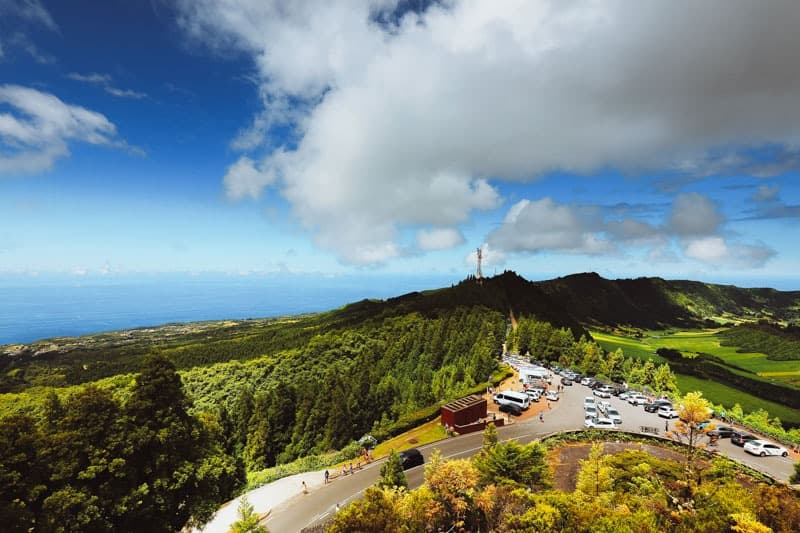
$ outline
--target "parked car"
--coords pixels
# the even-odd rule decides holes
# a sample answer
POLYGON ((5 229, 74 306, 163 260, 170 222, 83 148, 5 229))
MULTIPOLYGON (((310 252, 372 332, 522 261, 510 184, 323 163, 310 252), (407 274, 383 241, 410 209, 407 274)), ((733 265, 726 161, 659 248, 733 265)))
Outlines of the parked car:
POLYGON ((510 403, 500 404, 499 410, 514 416, 522 416, 522 409, 518 405, 510 403))
POLYGON ((596 406, 596 402, 594 398, 590 396, 586 396, 584 400, 584 409, 588 406, 594 407, 596 406))
POLYGON ((588 428, 603 429, 616 429, 616 426, 612 420, 608 418, 599 418, 595 417, 593 418, 587 418, 584 423, 584 426, 588 428))
POLYGON ((615 424, 621 424, 622 420, 621 416, 618 410, 613 407, 607 408, 606 414, 607 418, 611 419, 615 424))
POLYGON ((532 402, 539 402, 540 400, 540 395, 537 391, 530 389, 528 389, 524 391, 528 396, 532 402))
POLYGON ((657 413, 659 417, 670 419, 675 418, 679 416, 678 412, 671 406, 663 406, 658 409, 657 413))
POLYGON ((632 395, 627 397, 627 402, 632 405, 642 405, 646 403, 647 403, 647 398, 641 395, 632 395))
POLYGON ((712 430, 707 435, 712 436, 719 438, 730 438, 735 429, 728 426, 718 426, 712 430))
POLYGON ((598 388, 600 389, 595 389, 593 392, 594 395, 601 398, 610 398, 611 396, 610 392, 602 388, 598 388))
POLYGON ((608 401, 599 401, 598 406, 599 410, 603 412, 607 412, 608 409, 611 408, 611 403, 608 401))
POLYGON ((745 443, 743 447, 746 452, 763 457, 768 455, 773 456, 777 456, 788 457, 788 449, 768 441, 755 439, 756 440, 751 440, 745 443))
POLYGON ((552 401, 558 401, 559 399, 559 395, 557 391, 548 391, 546 394, 546 399, 552 401))
POLYGON ((659 400, 655 400, 654 402, 648 403, 644 405, 644 410, 647 412, 654 413, 658 411, 662 406, 672 407, 672 403, 668 400, 661 399, 659 400))
POLYGON ((589 419, 597 417, 598 413, 596 407, 592 406, 585 406, 584 411, 584 413, 585 419, 589 419))
POLYGON ((571 379, 564 377, 563 379, 562 377, 561 384, 564 386, 571 386, 573 385, 573 381, 571 379))
POLYGON ((755 440, 758 438, 753 435, 743 431, 733 431, 731 434, 731 443, 739 446, 743 446, 748 441, 755 440))
POLYGON ((590 386, 593 381, 591 378, 585 377, 580 380, 580 384, 583 385, 590 386))
POLYGON ((410 468, 424 464, 424 458, 422 454, 419 450, 415 448, 411 448, 411 449, 403 451, 399 453, 403 470, 406 470, 410 468))

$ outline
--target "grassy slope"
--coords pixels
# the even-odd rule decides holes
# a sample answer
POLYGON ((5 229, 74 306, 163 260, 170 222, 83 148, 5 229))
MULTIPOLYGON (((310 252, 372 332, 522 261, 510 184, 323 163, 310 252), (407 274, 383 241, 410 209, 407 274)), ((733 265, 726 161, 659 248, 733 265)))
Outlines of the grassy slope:
MULTIPOLYGON (((777 368, 786 367, 782 361, 770 361, 762 354, 738 354, 733 347, 719 347, 717 335, 713 331, 661 333, 653 332, 641 339, 633 338, 593 331, 592 335, 607 351, 622 348, 624 353, 644 359, 649 358, 659 362, 664 361, 654 353, 658 347, 668 347, 687 352, 704 352, 733 361, 749 361, 752 369, 758 368, 764 371, 776 371, 777 368)), ((768 401, 716 382, 685 375, 678 375, 678 386, 682 392, 699 390, 714 403, 729 407, 738 402, 746 412, 763 409, 785 421, 796 423, 800 422, 800 412, 782 405, 768 401)), ((798 370, 797 362, 793 361, 791 370, 793 376, 798 370)), ((769 377, 775 379, 787 376, 769 377)))
POLYGON ((679 374, 677 378, 679 389, 683 392, 699 390, 703 392, 703 395, 715 404, 731 407, 736 403, 740 404, 745 413, 763 409, 767 411, 771 417, 778 417, 783 421, 796 424, 800 422, 800 411, 772 402, 761 399, 757 397, 719 383, 690 376, 679 374))
POLYGON ((796 361, 779 361, 769 360, 764 353, 738 353, 736 347, 720 345, 720 337, 717 330, 700 330, 665 333, 652 332, 641 339, 627 337, 600 332, 592 332, 593 337, 607 349, 623 348, 625 352, 638 357, 652 357, 660 359, 654 353, 660 347, 676 349, 686 354, 707 353, 721 358, 730 364, 763 377, 767 377, 780 381, 789 381, 800 378, 800 363, 796 361))

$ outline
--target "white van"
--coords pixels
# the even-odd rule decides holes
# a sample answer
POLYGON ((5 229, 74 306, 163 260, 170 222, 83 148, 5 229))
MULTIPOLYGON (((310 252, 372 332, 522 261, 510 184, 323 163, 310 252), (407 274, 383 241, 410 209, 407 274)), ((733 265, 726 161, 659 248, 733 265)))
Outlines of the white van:
POLYGON ((546 369, 541 367, 536 367, 532 368, 528 367, 519 369, 520 381, 524 383, 533 383, 539 381, 551 382, 550 372, 546 369))
POLYGON ((528 395, 522 392, 510 391, 504 391, 494 394, 493 399, 495 404, 503 405, 504 404, 511 404, 516 405, 526 411, 530 405, 530 399, 528 395))

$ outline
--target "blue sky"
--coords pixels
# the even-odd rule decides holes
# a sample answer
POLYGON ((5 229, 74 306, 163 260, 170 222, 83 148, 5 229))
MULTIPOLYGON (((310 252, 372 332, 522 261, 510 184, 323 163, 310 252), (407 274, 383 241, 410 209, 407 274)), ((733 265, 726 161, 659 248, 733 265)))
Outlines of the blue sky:
POLYGON ((591 270, 608 277, 661 276, 800 289, 796 240, 800 210, 800 69, 796 68, 798 10, 787 1, 752 9, 747 2, 677 8, 669 1, 633 7, 619 3, 510 2, 505 4, 460 2, 180 0, 165 2, 0 0, 0 275, 122 276, 146 273, 301 274, 444 275, 458 279, 474 268, 474 249, 483 247, 487 274, 510 267, 533 280, 591 270))

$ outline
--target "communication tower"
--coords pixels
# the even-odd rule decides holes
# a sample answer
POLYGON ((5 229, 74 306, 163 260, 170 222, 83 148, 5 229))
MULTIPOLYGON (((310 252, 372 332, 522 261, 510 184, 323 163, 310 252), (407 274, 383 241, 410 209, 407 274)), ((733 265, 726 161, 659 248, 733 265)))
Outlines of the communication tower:
POLYGON ((476 278, 480 283, 483 279, 481 263, 482 265, 482 250, 481 248, 477 248, 477 265, 476 278))

